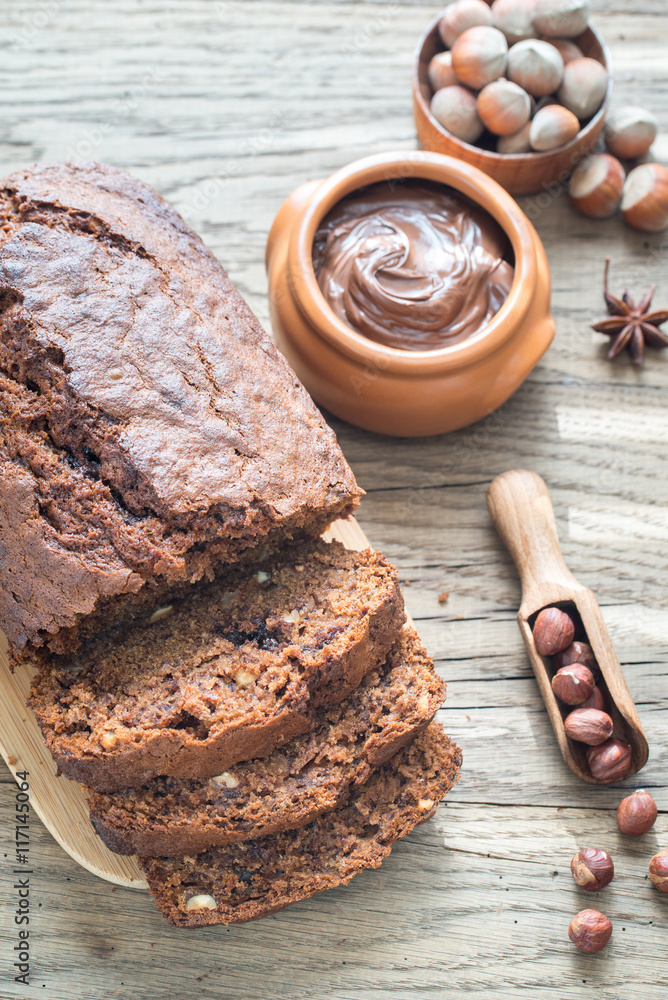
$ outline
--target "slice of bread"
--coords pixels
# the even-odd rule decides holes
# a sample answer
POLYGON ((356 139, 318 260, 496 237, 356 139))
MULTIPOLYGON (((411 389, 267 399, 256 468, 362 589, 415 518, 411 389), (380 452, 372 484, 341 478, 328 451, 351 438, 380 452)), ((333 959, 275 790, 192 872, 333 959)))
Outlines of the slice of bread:
POLYGON ((90 798, 91 818, 94 828, 108 847, 121 854, 162 855, 175 856, 197 853, 209 847, 256 838, 310 823, 315 817, 345 804, 353 790, 366 782, 374 770, 386 762, 430 722, 445 698, 445 687, 413 628, 406 625, 384 664, 368 673, 359 687, 345 702, 318 712, 312 732, 293 739, 267 757, 237 764, 232 770, 203 781, 160 777, 144 786, 111 793, 92 792, 90 798))
POLYGON ((337 542, 316 541, 292 548, 254 573, 240 573, 195 588, 179 602, 92 638, 75 656, 43 664, 36 676, 30 701, 47 744, 64 774, 104 792, 141 784, 159 775, 186 778, 211 777, 229 769, 239 761, 268 755, 276 747, 314 727, 318 709, 346 699, 369 671, 382 664, 406 620, 396 571, 378 552, 351 552, 337 542))
POLYGON ((305 827, 260 839, 212 849, 184 858, 139 858, 140 863, 159 908, 172 924, 188 927, 236 923, 260 918, 324 890, 347 883, 363 869, 378 867, 396 842, 434 814, 438 803, 458 779, 462 753, 444 734, 439 724, 434 723, 372 776, 347 805, 317 818, 305 827))

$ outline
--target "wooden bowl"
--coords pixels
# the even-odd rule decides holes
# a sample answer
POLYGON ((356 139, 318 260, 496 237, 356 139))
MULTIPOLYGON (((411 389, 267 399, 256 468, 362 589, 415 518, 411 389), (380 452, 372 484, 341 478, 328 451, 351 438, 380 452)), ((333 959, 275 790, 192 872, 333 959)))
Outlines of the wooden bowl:
POLYGON ((602 37, 591 27, 573 41, 581 48, 584 54, 601 62, 608 69, 609 79, 606 95, 599 110, 571 141, 555 150, 517 154, 500 154, 492 150, 467 143, 448 133, 431 114, 430 103, 433 92, 428 80, 428 66, 433 56, 444 49, 438 30, 438 17, 426 31, 418 46, 413 75, 413 107, 419 142, 423 148, 462 159, 491 176, 509 192, 516 195, 535 193, 566 181, 579 161, 594 149, 603 129, 612 87, 612 78, 609 54, 602 37))

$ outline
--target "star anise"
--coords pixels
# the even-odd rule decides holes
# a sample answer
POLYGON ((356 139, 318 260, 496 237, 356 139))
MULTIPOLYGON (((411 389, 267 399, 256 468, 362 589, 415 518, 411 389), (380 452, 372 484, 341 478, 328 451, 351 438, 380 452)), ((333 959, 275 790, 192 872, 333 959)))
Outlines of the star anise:
POLYGON ((657 349, 668 347, 668 336, 658 328, 668 319, 668 310, 649 312, 656 285, 652 286, 637 305, 627 289, 619 299, 608 291, 608 274, 610 258, 605 260, 604 280, 604 295, 609 317, 592 325, 592 329, 614 338, 608 353, 608 359, 613 359, 626 348, 637 365, 643 364, 645 344, 657 349))

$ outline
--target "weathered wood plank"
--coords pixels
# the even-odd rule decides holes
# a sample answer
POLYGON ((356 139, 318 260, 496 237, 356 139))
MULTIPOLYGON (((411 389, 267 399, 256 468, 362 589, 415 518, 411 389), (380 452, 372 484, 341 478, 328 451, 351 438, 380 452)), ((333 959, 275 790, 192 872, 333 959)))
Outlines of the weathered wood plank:
MULTIPOLYGON (((552 267, 557 335, 554 345, 516 396, 486 421, 447 437, 411 442, 381 438, 332 421, 367 494, 359 519, 368 534, 399 566, 410 611, 450 688, 442 718, 466 753, 462 781, 434 821, 414 833, 378 871, 258 924, 186 935, 166 925, 146 894, 112 888, 74 865, 35 820, 31 833, 35 859, 33 986, 56 1000, 98 996, 151 1000, 164 997, 365 1000, 382 995, 434 1000, 461 990, 484 998, 560 1000, 664 1000, 668 993, 665 951, 666 903, 643 879, 647 858, 668 843, 666 760, 668 628, 666 589, 666 398, 668 357, 651 353, 643 371, 604 359, 604 341, 588 329, 600 312, 603 257, 611 253, 613 287, 659 285, 656 305, 666 304, 666 236, 634 234, 617 219, 594 223, 575 215, 561 191, 521 200, 544 240, 552 267), (514 622, 520 592, 515 570, 489 522, 484 493, 493 476, 513 466, 535 469, 550 485, 565 559, 577 577, 596 592, 651 742, 650 760, 642 775, 664 811, 649 837, 629 844, 615 832, 614 810, 620 791, 583 787, 562 764, 514 622), (579 957, 564 936, 572 912, 592 902, 572 886, 567 865, 575 846, 588 842, 610 847, 619 875, 596 901, 615 921, 613 941, 601 956, 579 957)), ((261 319, 267 322, 264 240, 275 211, 294 186, 371 152, 415 146, 409 83, 413 45, 440 5, 417 0, 345 2, 318 0, 43 0, 16 0, 5 9, 0 42, 0 169, 4 174, 29 162, 80 154, 128 167, 158 187, 216 251, 261 319)), ((595 19, 610 45, 615 71, 615 101, 644 103, 658 116, 663 130, 655 154, 668 162, 668 85, 665 0, 596 0, 595 19)), ((2 945, 10 955, 13 785, 1 770, 0 805, 4 882, 0 902, 2 945)), ((0 996, 22 997, 24 988, 2 981, 0 996)))

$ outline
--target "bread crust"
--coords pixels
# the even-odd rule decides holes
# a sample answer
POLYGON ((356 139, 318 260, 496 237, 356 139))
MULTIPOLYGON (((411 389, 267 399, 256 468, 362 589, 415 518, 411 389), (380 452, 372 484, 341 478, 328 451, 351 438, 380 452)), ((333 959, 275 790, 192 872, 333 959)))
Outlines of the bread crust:
MULTIPOLYGON (((349 515, 362 495, 331 431, 216 259, 176 213, 148 185, 115 168, 93 164, 59 164, 22 170, 0 182, 0 623, 15 650, 44 645, 57 654, 77 649, 81 623, 112 606, 120 618, 147 582, 157 593, 216 574, 223 565, 256 553, 265 541, 274 549, 296 537, 316 537, 334 518, 349 515)), ((88 633, 110 625, 107 613, 88 633)))

